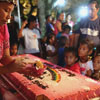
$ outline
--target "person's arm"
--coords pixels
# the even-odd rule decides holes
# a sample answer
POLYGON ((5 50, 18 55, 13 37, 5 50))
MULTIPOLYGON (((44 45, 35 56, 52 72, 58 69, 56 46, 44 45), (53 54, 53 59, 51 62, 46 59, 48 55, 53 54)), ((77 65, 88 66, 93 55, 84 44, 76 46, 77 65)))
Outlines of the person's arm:
POLYGON ((4 50, 4 54, 1 60, 0 61, 1 65, 2 64, 4 65, 0 67, 0 74, 4 74, 13 72, 21 70, 24 66, 25 68, 25 63, 20 60, 15 60, 11 58, 13 57, 11 57, 9 52, 9 48, 8 48, 4 50))
POLYGON ((56 23, 57 25, 58 32, 62 32, 62 24, 59 22, 56 23))
POLYGON ((3 63, 1 64, 6 65, 13 61, 13 60, 10 55, 9 48, 7 48, 4 50, 4 54, 1 60, 0 59, 0 63, 3 63))
POLYGON ((18 38, 21 38, 23 36, 22 33, 23 30, 27 23, 27 19, 26 21, 24 21, 21 28, 18 33, 18 38))
POLYGON ((86 76, 91 77, 92 73, 92 71, 93 70, 89 69, 86 74, 86 76))

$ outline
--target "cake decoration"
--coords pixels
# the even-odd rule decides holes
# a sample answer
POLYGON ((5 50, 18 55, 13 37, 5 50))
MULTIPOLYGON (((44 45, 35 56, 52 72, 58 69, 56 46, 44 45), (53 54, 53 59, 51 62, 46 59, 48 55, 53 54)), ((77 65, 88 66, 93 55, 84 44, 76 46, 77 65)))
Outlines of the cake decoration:
POLYGON ((52 76, 52 80, 57 81, 55 82, 59 82, 61 79, 61 77, 59 73, 54 69, 48 66, 47 65, 47 70, 51 72, 52 76))
POLYGON ((44 66, 42 62, 38 60, 35 62, 35 63, 38 68, 44 68, 44 66))

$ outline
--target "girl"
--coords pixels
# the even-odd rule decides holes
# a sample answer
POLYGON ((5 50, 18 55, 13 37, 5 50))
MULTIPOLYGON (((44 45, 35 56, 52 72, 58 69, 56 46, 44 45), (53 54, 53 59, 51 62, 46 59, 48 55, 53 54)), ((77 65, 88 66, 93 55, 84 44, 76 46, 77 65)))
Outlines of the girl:
POLYGON ((21 61, 21 59, 18 63, 15 59, 14 61, 10 55, 9 50, 9 34, 8 29, 6 24, 8 20, 9 19, 11 18, 11 14, 14 8, 15 3, 16 5, 16 0, 0 0, 0 62, 3 66, 4 67, 0 67, 0 74, 4 74, 9 73, 16 71, 18 71, 22 69, 26 66, 24 62, 21 61))
POLYGON ((92 74, 92 78, 98 80, 100 80, 100 47, 98 48, 97 48, 94 56, 93 63, 94 73, 92 74))
POLYGON ((47 60, 55 64, 57 64, 57 55, 56 57, 57 53, 56 44, 55 42, 56 38, 54 34, 50 34, 47 38, 46 51, 47 56, 47 60))
POLYGON ((78 63, 76 63, 78 59, 76 50, 74 49, 76 48, 68 47, 70 48, 65 48, 65 52, 64 50, 65 54, 64 52, 65 57, 65 61, 66 65, 65 68, 66 68, 80 74, 81 72, 80 71, 80 67, 78 63))
POLYGON ((12 45, 11 43, 10 54, 12 56, 16 56, 18 51, 18 47, 17 43, 13 43, 12 45))
POLYGON ((87 39, 85 39, 81 41, 78 49, 79 62, 80 68, 81 66, 81 71, 82 75, 91 76, 91 75, 93 71, 93 65, 92 60, 88 60, 90 59, 88 58, 90 54, 92 54, 93 49, 94 45, 94 44, 91 40, 87 39))

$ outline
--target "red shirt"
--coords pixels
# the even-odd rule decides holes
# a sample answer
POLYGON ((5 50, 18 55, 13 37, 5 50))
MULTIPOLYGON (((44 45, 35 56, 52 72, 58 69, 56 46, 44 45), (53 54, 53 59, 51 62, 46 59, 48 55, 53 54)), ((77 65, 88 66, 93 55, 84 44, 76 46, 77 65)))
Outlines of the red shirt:
POLYGON ((6 24, 2 26, 0 26, 0 60, 2 58, 4 51, 6 48, 9 48, 9 34, 8 29, 6 24))
POLYGON ((58 20, 57 19, 55 26, 54 24, 54 29, 55 29, 53 33, 56 35, 59 33, 57 26, 58 23, 62 23, 58 20))
POLYGON ((80 67, 78 63, 75 63, 74 65, 70 67, 66 66, 64 67, 66 68, 77 73, 81 74, 80 67))

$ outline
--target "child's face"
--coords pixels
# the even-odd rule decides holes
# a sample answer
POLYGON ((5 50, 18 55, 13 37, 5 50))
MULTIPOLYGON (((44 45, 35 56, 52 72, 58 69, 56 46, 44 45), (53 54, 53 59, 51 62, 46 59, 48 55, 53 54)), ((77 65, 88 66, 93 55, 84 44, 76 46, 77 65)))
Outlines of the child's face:
POLYGON ((67 34, 71 33, 70 32, 70 29, 66 29, 65 32, 67 34))
POLYGON ((17 45, 15 45, 11 47, 11 54, 12 56, 16 56, 17 52, 17 45))
POLYGON ((50 22, 52 21, 52 17, 50 16, 48 19, 49 23, 50 22))
POLYGON ((55 40, 55 39, 54 35, 50 40, 50 44, 54 44, 55 40))
POLYGON ((0 2, 0 25, 3 25, 7 23, 9 21, 7 20, 11 18, 11 14, 14 8, 14 5, 6 2, 0 2))
POLYGON ((71 52, 67 52, 66 54, 65 52, 65 62, 67 65, 68 66, 73 66, 71 65, 75 64, 76 60, 77 60, 76 56, 71 52))
POLYGON ((97 70, 95 71, 100 70, 100 56, 96 56, 94 59, 93 64, 94 70, 97 70))
POLYGON ((36 26, 36 21, 31 21, 30 23, 30 27, 35 28, 36 26))
POLYGON ((79 57, 84 57, 88 56, 89 50, 88 45, 86 44, 80 44, 79 48, 78 49, 78 53, 79 57))

